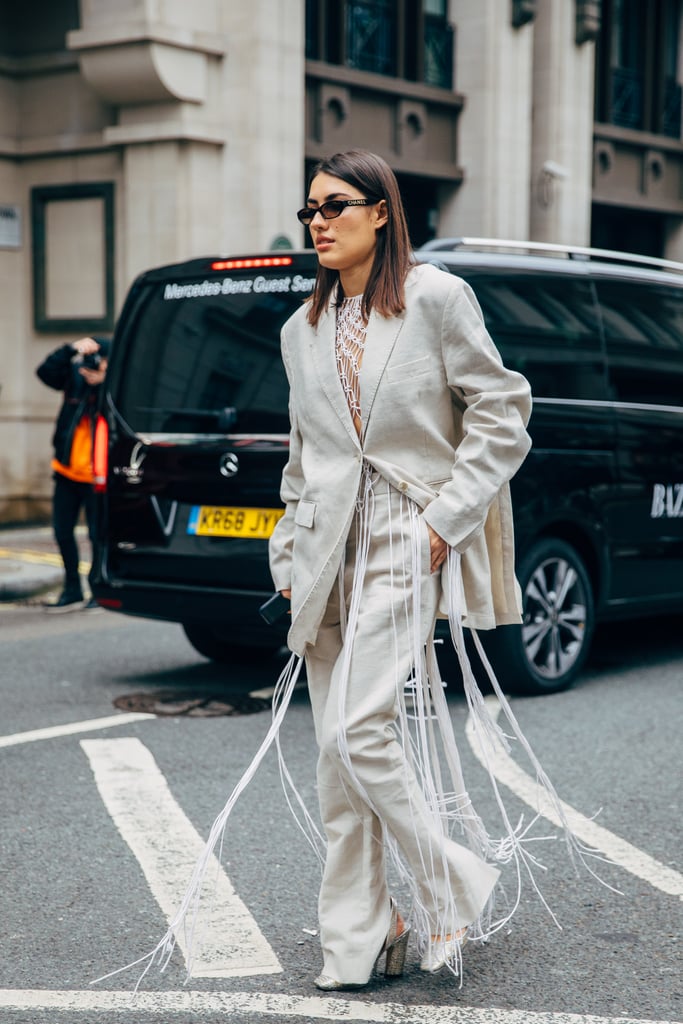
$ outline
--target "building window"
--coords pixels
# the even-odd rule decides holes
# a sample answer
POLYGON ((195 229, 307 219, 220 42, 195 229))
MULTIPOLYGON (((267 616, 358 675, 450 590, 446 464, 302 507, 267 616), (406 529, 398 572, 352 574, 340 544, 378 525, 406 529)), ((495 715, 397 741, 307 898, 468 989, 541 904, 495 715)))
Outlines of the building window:
POLYGON ((679 56, 679 48, 681 28, 681 7, 680 0, 666 0, 663 12, 663 52, 662 56, 663 70, 661 117, 661 131, 666 135, 677 138, 681 137, 681 85, 677 79, 679 56))
POLYGON ((29 60, 35 55, 50 53, 60 53, 66 50, 66 33, 80 27, 79 0, 50 0, 41 4, 29 3, 0 3, 0 53, 5 56, 29 60))
POLYGON ((422 78, 428 84, 451 89, 453 85, 453 28, 447 22, 447 0, 424 0, 424 72, 422 78))
POLYGON ((346 64, 351 67, 392 76, 396 76, 396 9, 391 0, 359 0, 346 3, 346 64))
POLYGON ((316 60, 453 90, 453 54, 454 32, 448 21, 447 0, 327 0, 306 0, 306 55, 309 60, 316 60))
POLYGON ((307 59, 316 60, 321 59, 321 54, 319 49, 320 39, 320 5, 317 0, 306 0, 305 9, 305 55, 307 59))
POLYGON ((645 73, 645 56, 641 43, 645 36, 646 11, 639 0, 614 0, 614 17, 611 25, 610 96, 611 119, 613 123, 626 127, 640 129, 644 128, 644 112, 643 108, 645 73))
POLYGON ((626 128, 666 135, 677 138, 681 137, 681 86, 678 73, 680 45, 682 0, 651 0, 646 5, 640 0, 604 0, 602 26, 596 54, 596 120, 626 128))

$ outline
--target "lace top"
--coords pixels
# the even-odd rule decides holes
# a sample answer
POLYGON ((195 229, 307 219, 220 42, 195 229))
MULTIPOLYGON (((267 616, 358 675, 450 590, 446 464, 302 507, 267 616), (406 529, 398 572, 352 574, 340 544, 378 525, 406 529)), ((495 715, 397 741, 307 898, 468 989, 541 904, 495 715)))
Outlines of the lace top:
POLYGON ((335 349, 336 361, 340 379, 357 432, 360 438, 362 430, 359 375, 364 351, 367 325, 364 321, 361 310, 362 294, 342 299, 336 309, 336 330, 335 349))

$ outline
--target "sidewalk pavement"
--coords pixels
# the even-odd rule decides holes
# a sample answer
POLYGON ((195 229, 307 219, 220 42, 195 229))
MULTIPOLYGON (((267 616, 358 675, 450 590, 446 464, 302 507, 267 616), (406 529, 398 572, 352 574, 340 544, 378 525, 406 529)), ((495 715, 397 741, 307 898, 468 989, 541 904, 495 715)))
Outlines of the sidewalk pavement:
MULTIPOLYGON (((27 599, 47 592, 61 589, 64 577, 62 563, 50 526, 35 526, 15 528, 0 527, 0 603, 27 599)), ((90 553, 86 527, 78 527, 76 535, 81 553, 90 553)), ((81 562, 81 575, 86 576, 90 566, 81 562)))

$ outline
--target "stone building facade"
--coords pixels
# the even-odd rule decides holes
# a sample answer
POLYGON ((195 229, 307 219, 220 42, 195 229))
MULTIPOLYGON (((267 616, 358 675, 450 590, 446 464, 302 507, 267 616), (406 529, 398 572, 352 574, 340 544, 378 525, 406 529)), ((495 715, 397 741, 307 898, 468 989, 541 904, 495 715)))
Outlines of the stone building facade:
POLYGON ((34 368, 56 345, 87 333, 111 334, 125 293, 137 273, 150 266, 211 253, 242 253, 306 242, 294 214, 304 198, 307 170, 320 155, 352 146, 370 147, 387 158, 399 176, 414 239, 467 235, 621 247, 683 258, 683 215, 679 37, 682 0, 423 0, 155 0, 35 0, 30 4, 0 1, 0 523, 36 518, 49 508, 49 438, 58 400, 35 379, 34 368))

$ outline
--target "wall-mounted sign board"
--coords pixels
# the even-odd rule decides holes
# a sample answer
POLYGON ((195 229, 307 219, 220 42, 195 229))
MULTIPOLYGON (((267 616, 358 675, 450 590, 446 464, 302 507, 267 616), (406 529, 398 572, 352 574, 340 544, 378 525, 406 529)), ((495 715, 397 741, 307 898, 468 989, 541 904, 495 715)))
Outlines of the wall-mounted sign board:
POLYGON ((22 244, 22 225, 21 206, 14 204, 0 204, 0 249, 20 249, 22 244))

